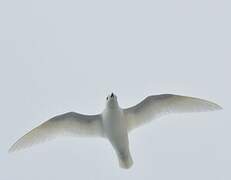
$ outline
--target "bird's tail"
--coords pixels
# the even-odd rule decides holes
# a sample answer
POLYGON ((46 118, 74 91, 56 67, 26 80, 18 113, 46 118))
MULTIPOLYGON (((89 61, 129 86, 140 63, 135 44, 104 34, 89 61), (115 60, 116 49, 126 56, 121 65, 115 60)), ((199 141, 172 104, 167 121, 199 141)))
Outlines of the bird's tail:
POLYGON ((120 155, 118 156, 119 162, 120 167, 125 169, 129 169, 133 164, 133 161, 131 156, 130 153, 126 155, 120 155))

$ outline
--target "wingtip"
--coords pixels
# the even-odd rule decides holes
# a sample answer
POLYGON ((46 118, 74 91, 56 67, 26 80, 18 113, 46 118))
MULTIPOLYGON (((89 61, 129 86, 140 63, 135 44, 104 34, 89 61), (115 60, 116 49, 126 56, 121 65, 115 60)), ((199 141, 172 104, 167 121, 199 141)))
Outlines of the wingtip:
POLYGON ((223 110, 223 107, 215 103, 213 103, 214 107, 214 110, 223 110))
POLYGON ((223 110, 223 107, 219 105, 218 106, 217 110, 223 110))
POLYGON ((9 155, 10 154, 16 152, 16 151, 20 151, 22 148, 19 147, 17 143, 18 142, 14 143, 8 150, 9 155))
POLYGON ((9 150, 8 148, 8 153, 11 154, 15 152, 15 150, 11 148, 9 150))
POLYGON ((15 152, 17 150, 13 144, 8 150, 8 153, 11 154, 15 152))

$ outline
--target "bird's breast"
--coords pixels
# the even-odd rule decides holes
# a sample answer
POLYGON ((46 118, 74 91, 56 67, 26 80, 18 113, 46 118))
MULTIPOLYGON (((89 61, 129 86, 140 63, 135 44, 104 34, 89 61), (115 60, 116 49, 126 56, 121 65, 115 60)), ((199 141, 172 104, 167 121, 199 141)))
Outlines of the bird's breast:
POLYGON ((126 122, 124 118, 123 111, 119 109, 106 109, 104 113, 103 114, 103 123, 105 132, 108 136, 114 138, 112 137, 124 136, 127 132, 127 127, 126 122))
POLYGON ((127 124, 124 117, 123 112, 123 111, 119 109, 120 110, 109 110, 104 112, 103 115, 103 122, 105 134, 111 143, 118 155, 119 154, 129 154, 129 143, 127 129, 127 124))

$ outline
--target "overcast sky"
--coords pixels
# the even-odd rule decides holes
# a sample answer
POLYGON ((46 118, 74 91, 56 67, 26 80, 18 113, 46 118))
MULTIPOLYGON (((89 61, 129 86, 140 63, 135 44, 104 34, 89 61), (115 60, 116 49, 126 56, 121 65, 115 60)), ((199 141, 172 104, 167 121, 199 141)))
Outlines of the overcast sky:
POLYGON ((74 180, 78 179, 95 180, 109 179, 114 180, 138 180, 143 179, 166 180, 231 180, 231 147, 230 143, 231 129, 230 109, 231 45, 231 2, 227 0, 164 0, 160 1, 136 0, 119 0, 115 1, 97 0, 70 0, 62 1, 42 0, 38 1, 20 0, 0 1, 0 109, 1 114, 0 139, 0 179, 9 180, 17 179, 22 180, 74 180), (107 140, 78 138, 60 139, 13 154, 7 154, 8 149, 12 143, 29 130, 55 115, 70 111, 74 111, 86 114, 93 114, 101 112, 105 106, 105 98, 112 91, 117 94, 119 103, 123 108, 136 104, 147 95, 165 93, 172 93, 199 97, 213 101, 223 106, 224 110, 215 112, 166 116, 138 129, 130 134, 130 149, 134 162, 133 167, 127 171, 119 168, 116 155, 107 140))

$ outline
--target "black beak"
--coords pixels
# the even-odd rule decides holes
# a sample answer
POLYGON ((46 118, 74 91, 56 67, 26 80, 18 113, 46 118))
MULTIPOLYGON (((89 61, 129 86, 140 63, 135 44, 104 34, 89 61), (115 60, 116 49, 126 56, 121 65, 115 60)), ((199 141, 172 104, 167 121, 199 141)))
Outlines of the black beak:
POLYGON ((114 97, 114 94, 112 92, 111 97, 114 97))

